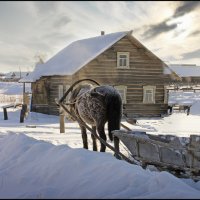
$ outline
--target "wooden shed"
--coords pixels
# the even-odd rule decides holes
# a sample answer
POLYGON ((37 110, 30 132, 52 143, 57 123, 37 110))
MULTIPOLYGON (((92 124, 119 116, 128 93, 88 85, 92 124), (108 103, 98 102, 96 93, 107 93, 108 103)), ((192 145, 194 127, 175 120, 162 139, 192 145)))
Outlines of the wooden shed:
POLYGON ((136 38, 132 36, 132 31, 125 32, 119 32, 108 34, 104 34, 96 37, 75 41, 59 52, 45 63, 36 66, 35 70, 30 75, 32 81, 32 111, 48 114, 59 115, 59 110, 55 102, 55 98, 60 98, 70 85, 76 81, 85 78, 93 79, 103 85, 106 84, 112 85, 118 89, 123 99, 124 108, 123 112, 129 117, 161 116, 163 114, 167 113, 167 106, 164 69, 169 67, 165 63, 139 42, 136 38))

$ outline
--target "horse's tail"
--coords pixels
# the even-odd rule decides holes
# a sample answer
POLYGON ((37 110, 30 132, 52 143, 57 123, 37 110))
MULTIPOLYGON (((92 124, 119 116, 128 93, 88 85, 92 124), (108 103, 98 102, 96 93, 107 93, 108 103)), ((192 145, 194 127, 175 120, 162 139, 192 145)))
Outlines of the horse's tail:
POLYGON ((114 130, 120 130, 120 126, 122 115, 122 102, 120 94, 116 91, 114 92, 116 93, 108 95, 106 99, 107 107, 108 126, 108 135, 111 141, 113 141, 113 137, 112 132, 114 130))

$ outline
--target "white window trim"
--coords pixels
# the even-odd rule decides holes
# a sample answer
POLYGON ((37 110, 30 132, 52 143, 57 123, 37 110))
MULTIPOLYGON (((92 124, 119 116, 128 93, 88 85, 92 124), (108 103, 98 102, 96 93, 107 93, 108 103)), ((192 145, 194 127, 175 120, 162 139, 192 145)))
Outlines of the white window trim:
POLYGON ((120 91, 124 92, 123 93, 123 97, 121 96, 122 99, 122 103, 125 104, 127 103, 126 94, 127 96, 127 86, 123 85, 117 85, 119 86, 114 86, 114 88, 116 88, 120 94, 121 95, 121 93, 120 91))
POLYGON ((143 103, 148 104, 155 104, 155 98, 156 86, 143 86, 143 103), (146 92, 147 90, 151 90, 153 95, 153 101, 146 101, 146 92))
POLYGON ((117 68, 122 69, 129 69, 130 67, 129 61, 130 53, 128 52, 117 52, 117 68), (127 65, 125 66, 120 66, 120 55, 124 55, 127 56, 126 61, 127 65))
POLYGON ((58 96, 59 100, 62 98, 63 94, 63 85, 59 85, 58 88, 58 96))
POLYGON ((169 91, 167 90, 167 86, 164 86, 164 104, 168 104, 169 95, 169 91))

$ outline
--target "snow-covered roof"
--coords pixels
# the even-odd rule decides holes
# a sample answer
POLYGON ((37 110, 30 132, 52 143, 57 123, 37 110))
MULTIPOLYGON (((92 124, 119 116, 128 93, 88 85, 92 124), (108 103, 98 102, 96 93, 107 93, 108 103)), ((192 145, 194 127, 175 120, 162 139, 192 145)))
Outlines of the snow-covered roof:
POLYGON ((59 52, 45 63, 44 64, 43 63, 41 69, 40 67, 36 67, 32 74, 28 77, 27 81, 34 81, 38 79, 43 76, 60 75, 71 75, 73 74, 84 66, 107 49, 113 45, 115 43, 128 34, 132 32, 133 31, 126 31, 124 32, 117 32, 90 38, 80 40, 73 42, 59 52))
POLYGON ((176 72, 176 74, 177 74, 181 77, 196 77, 200 76, 200 66, 193 65, 181 64, 172 64, 168 66, 171 67, 169 68, 176 72))

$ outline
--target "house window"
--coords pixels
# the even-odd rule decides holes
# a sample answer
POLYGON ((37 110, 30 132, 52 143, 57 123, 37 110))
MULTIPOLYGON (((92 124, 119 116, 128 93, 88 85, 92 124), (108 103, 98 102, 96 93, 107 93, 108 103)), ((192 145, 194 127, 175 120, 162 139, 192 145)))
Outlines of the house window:
POLYGON ((63 96, 63 85, 59 85, 58 90, 58 97, 60 100, 63 96))
POLYGON ((122 99, 122 103, 125 104, 127 103, 126 98, 127 90, 127 86, 119 85, 121 86, 115 86, 115 87, 118 91, 122 99))
POLYGON ((155 103, 155 95, 156 87, 154 86, 144 86, 143 89, 143 103, 155 103))
MULTIPOLYGON (((58 90, 58 98, 61 99, 65 93, 66 93, 70 86, 71 85, 64 85, 66 86, 62 85, 59 85, 58 90)), ((69 102, 69 98, 71 93, 71 91, 64 100, 65 102, 69 102)))
POLYGON ((117 68, 123 68, 121 69, 125 68, 125 69, 129 68, 129 52, 117 52, 117 68))

